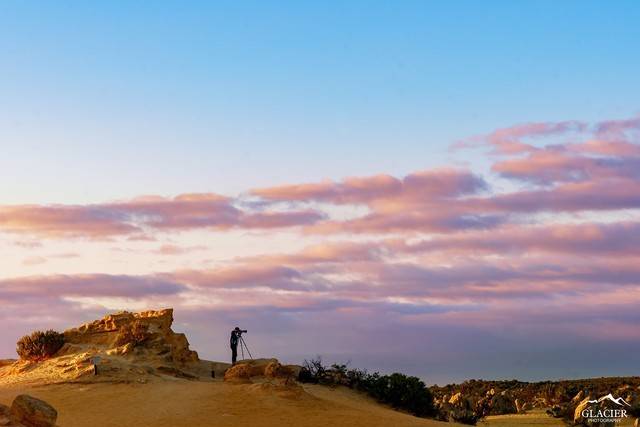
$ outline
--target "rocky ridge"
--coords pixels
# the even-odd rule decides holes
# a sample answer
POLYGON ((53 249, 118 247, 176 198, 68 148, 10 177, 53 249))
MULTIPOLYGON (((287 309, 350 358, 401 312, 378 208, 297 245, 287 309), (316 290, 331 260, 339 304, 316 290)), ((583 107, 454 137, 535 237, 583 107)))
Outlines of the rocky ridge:
POLYGON ((52 357, 44 361, 4 361, 0 366, 0 384, 22 383, 95 382, 121 382, 133 381, 144 382, 165 376, 192 379, 209 379, 213 376, 221 376, 230 365, 200 360, 197 353, 189 348, 188 340, 184 334, 174 332, 171 328, 173 321, 173 309, 163 309, 137 313, 121 312, 109 315, 101 319, 64 331, 65 345, 52 357))

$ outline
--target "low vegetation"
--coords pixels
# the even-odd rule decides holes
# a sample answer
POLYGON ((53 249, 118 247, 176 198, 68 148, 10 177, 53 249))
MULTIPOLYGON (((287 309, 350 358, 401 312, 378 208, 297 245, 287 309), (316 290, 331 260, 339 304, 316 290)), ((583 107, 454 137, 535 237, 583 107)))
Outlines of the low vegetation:
POLYGON ((305 360, 304 365, 300 372, 299 379, 302 382, 330 385, 343 385, 364 392, 382 403, 388 404, 396 409, 404 410, 416 416, 423 417, 430 417, 436 414, 432 394, 423 382, 417 378, 398 373, 394 373, 390 375, 382 375, 378 373, 369 373, 365 370, 351 369, 345 364, 341 365, 335 364, 330 367, 323 366, 322 360, 318 357, 309 361, 305 360))
POLYGON ((22 360, 37 361, 45 360, 57 353, 64 344, 64 334, 51 330, 47 330, 46 332, 38 331, 33 332, 31 335, 24 336, 18 340, 16 349, 17 353, 22 360))

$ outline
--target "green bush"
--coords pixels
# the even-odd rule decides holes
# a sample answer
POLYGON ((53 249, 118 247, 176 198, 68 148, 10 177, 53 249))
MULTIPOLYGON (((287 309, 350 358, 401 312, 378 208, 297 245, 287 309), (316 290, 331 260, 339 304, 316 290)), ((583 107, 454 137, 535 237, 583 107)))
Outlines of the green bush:
POLYGON ((49 330, 45 332, 39 331, 34 332, 30 335, 24 336, 18 340, 16 351, 19 356, 22 360, 39 361, 45 360, 57 353, 64 344, 64 335, 53 330, 49 330))
POLYGON ((116 345, 120 346, 131 343, 135 346, 143 343, 150 337, 150 333, 148 331, 148 325, 136 321, 132 323, 126 324, 120 328, 118 335, 116 339, 116 345))
POLYGON ((633 417, 640 418, 640 403, 636 403, 632 405, 631 409, 629 409, 629 415, 633 417))
POLYGON ((421 380, 416 377, 408 376, 398 373, 394 373, 390 375, 382 375, 375 373, 365 376, 358 387, 363 390, 376 399, 398 409, 402 409, 421 417, 432 416, 436 413, 431 392, 421 380))
POLYGON ((347 369, 347 365, 339 365, 335 364, 330 368, 323 366, 321 359, 317 358, 310 361, 306 361, 300 373, 299 381, 306 382, 336 385, 343 384, 366 393, 380 402, 388 404, 397 409, 405 410, 416 416, 423 417, 434 416, 436 412, 431 392, 421 380, 416 377, 407 376, 399 373, 388 375, 382 375, 378 373, 368 374, 365 370, 347 369))

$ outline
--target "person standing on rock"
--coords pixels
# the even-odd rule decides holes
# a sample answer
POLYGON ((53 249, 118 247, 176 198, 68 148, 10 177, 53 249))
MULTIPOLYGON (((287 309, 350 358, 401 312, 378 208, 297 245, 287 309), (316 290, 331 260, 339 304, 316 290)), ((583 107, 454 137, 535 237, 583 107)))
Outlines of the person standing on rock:
POLYGON ((237 347, 240 339, 243 332, 246 332, 246 330, 242 330, 238 327, 235 327, 235 329, 231 331, 230 344, 230 345, 232 352, 232 365, 236 365, 237 355, 237 347))

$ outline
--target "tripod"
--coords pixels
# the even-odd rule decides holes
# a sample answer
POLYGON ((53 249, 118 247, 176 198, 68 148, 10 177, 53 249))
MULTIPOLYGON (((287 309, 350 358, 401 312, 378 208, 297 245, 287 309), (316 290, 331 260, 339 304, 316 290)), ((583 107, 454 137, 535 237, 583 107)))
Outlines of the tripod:
POLYGON ((244 354, 245 348, 251 360, 253 358, 245 341, 241 334, 239 337, 239 340, 241 351, 243 361, 245 359, 244 354))

